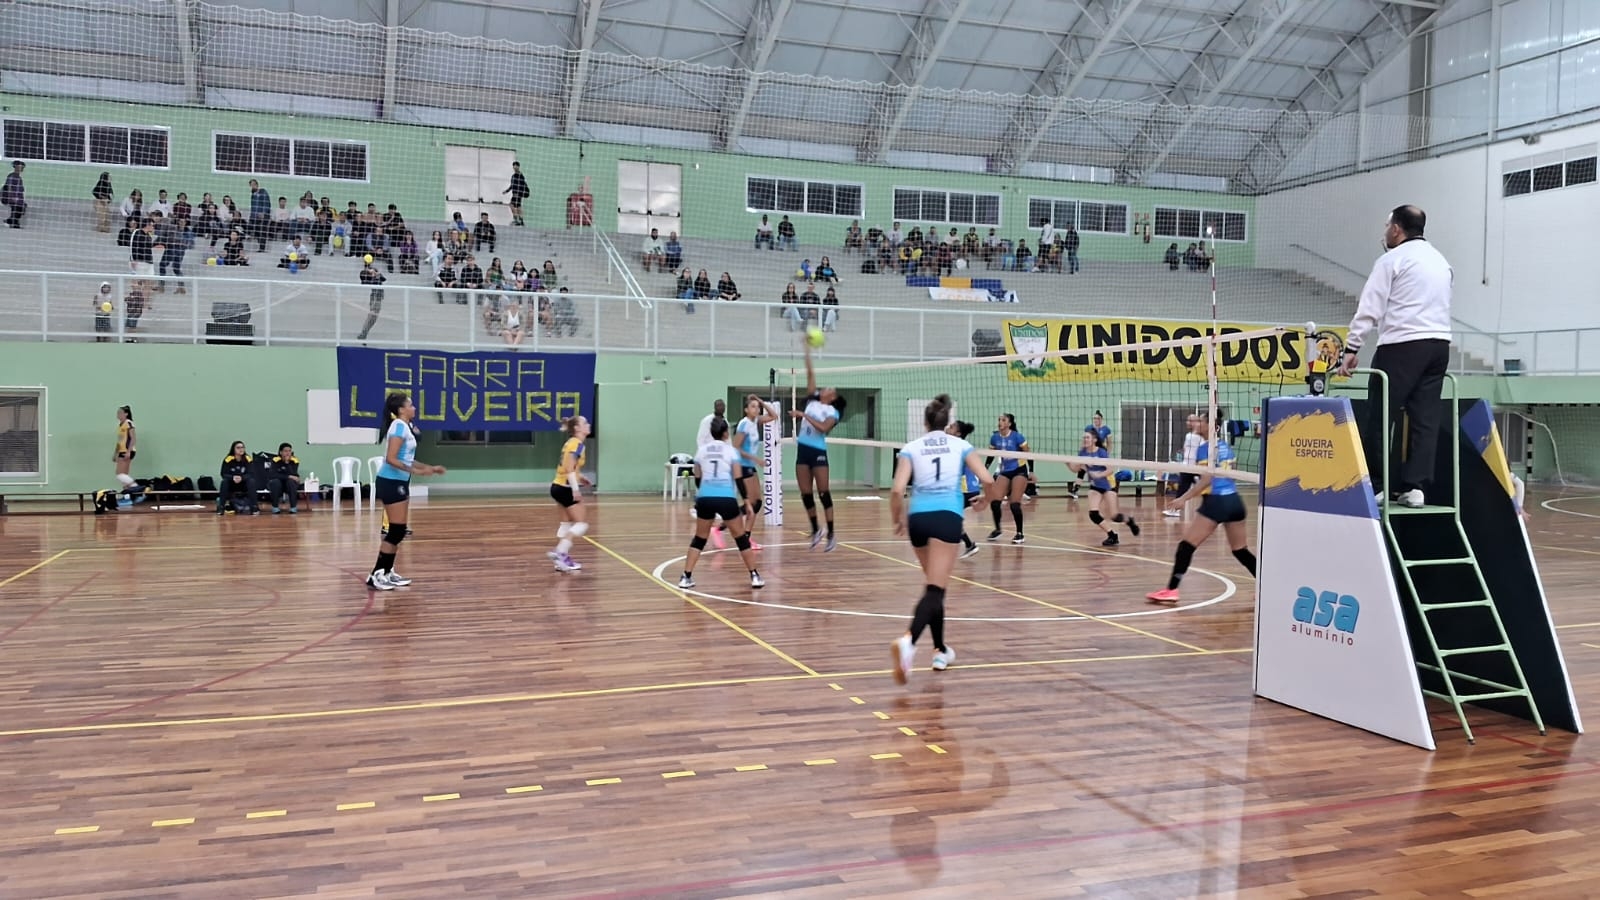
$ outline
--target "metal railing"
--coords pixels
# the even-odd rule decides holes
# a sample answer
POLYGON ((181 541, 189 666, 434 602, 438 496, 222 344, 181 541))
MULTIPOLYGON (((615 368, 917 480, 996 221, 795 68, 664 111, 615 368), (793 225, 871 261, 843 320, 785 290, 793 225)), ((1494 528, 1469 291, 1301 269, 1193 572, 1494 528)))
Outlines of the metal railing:
POLYGON ((604 231, 591 223, 585 226, 590 231, 592 238, 592 246, 607 257, 607 283, 610 284, 613 271, 618 274, 623 285, 625 295, 636 301, 641 308, 649 309, 652 303, 624 258, 604 231))

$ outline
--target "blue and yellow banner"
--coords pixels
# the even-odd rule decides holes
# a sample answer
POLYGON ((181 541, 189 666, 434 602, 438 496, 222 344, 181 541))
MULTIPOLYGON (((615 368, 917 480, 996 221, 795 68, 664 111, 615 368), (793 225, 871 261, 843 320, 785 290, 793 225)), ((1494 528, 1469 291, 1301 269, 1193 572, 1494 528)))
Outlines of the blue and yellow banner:
MULTIPOLYGON (((1094 348, 1201 337, 1211 333, 1211 323, 1154 320, 1070 319, 1007 320, 1004 337, 1008 355, 1024 355, 1007 366, 1010 381, 1039 382, 1136 379, 1206 381, 1205 345, 1114 353, 1093 353, 1094 348), (1084 352, 1059 355, 1068 351, 1084 352)), ((1218 380, 1276 384, 1303 380, 1308 370, 1306 329, 1290 327, 1279 335, 1221 344, 1218 380)), ((1331 366, 1343 351, 1348 328, 1321 329, 1310 335, 1311 353, 1331 366)), ((1260 325, 1220 323, 1222 335, 1261 329, 1260 325)))
POLYGON ((338 347, 337 360, 341 402, 341 426, 381 428, 386 393, 397 391, 409 392, 418 411, 414 423, 421 429, 453 430, 558 431, 564 419, 574 415, 593 415, 595 354, 488 352, 459 353, 338 347))
POLYGON ((1264 452, 1262 474, 1262 506, 1341 516, 1377 519, 1378 511, 1358 430, 1347 398, 1313 397, 1282 397, 1265 399, 1264 420, 1264 452))
POLYGON ((1480 454, 1497 480, 1510 496, 1515 496, 1515 489, 1509 464, 1498 430, 1492 409, 1488 401, 1480 399, 1462 415, 1460 424, 1463 434, 1480 454))

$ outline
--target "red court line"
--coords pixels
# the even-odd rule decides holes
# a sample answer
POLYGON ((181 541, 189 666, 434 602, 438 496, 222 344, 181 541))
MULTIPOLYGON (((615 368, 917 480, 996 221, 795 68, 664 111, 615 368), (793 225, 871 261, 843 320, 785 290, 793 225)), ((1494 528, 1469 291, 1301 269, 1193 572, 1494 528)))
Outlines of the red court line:
MULTIPOLYGON (((169 700, 197 693, 226 682, 261 671, 318 647, 349 631, 362 621, 373 609, 376 598, 374 593, 369 591, 365 605, 353 617, 338 628, 307 644, 265 662, 199 684, 169 692, 162 695, 49 726, 38 726, 44 728, 71 727, 89 723, 114 715, 138 709, 169 700)), ((22 738, 48 736, 44 735, 13 735, 8 737, 0 737, 0 744, 22 738)), ((278 592, 273 591, 274 597, 278 597, 278 592)))
POLYGON ((954 858, 995 856, 1010 853, 1057 848, 1079 843, 1109 839, 1123 839, 1238 823, 1275 820, 1301 816, 1314 816, 1419 799, 1542 783, 1600 774, 1600 764, 1589 763, 1586 768, 1462 785, 1421 789, 1395 794, 1225 817, 1219 816, 1195 821, 1137 827, 1008 843, 973 846, 945 852, 909 856, 891 855, 887 857, 836 864, 826 864, 629 890, 586 895, 582 900, 615 900, 711 890, 752 883, 856 871, 884 866, 934 862, 954 858))
POLYGON ((70 588, 45 605, 41 607, 20 623, 3 632, 0 632, 0 641, 4 640, 35 621, 47 612, 69 598, 102 573, 94 573, 70 588))

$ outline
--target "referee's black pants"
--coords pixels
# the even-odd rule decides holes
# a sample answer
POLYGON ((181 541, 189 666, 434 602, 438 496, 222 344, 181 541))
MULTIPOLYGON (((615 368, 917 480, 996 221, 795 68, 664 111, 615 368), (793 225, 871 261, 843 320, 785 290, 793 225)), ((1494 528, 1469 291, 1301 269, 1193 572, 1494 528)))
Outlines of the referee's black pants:
POLYGON ((1430 339, 1382 345, 1375 352, 1371 366, 1388 377, 1369 379, 1368 427, 1363 441, 1368 468, 1375 491, 1385 491, 1382 446, 1387 435, 1390 443, 1390 461, 1393 477, 1390 491, 1401 492, 1423 488, 1432 480, 1440 425, 1442 384, 1448 367, 1450 344, 1446 340, 1430 339), (1389 421, 1383 422, 1383 391, 1386 384, 1389 397, 1389 421), (1404 433, 1397 427, 1403 412, 1409 425, 1404 433), (1402 460, 1402 447, 1407 452, 1402 460))

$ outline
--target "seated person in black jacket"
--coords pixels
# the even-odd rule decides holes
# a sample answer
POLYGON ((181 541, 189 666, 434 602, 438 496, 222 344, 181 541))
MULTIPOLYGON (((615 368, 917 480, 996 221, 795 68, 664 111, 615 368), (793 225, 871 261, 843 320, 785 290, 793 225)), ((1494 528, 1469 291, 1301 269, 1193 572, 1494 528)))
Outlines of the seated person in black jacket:
POLYGON ((253 515, 257 513, 256 500, 250 478, 251 459, 243 441, 234 441, 222 462, 219 473, 216 514, 221 517, 229 505, 239 515, 253 515))
POLYGON ((288 443, 282 443, 278 449, 278 453, 270 458, 270 476, 265 486, 274 516, 281 513, 281 501, 287 499, 291 516, 298 513, 298 497, 302 482, 298 472, 299 461, 294 455, 294 447, 288 443))
POLYGON ((489 213, 480 213, 480 220, 473 227, 474 241, 474 251, 481 252, 486 243, 491 253, 495 252, 496 238, 496 230, 489 218, 489 213))

